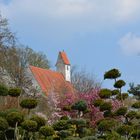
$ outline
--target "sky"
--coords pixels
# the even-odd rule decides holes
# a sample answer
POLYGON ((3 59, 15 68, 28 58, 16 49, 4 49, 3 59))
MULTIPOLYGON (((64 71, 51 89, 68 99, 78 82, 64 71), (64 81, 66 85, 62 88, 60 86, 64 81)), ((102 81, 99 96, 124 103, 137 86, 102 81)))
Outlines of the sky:
POLYGON ((116 68, 120 70, 122 74, 122 78, 127 82, 127 88, 130 81, 140 85, 140 15, 139 17, 140 9, 140 0, 0 0, 0 10, 1 14, 9 20, 10 27, 13 32, 15 32, 18 39, 22 44, 27 45, 35 50, 40 51, 46 54, 51 63, 53 70, 57 58, 58 52, 62 50, 65 50, 71 62, 71 65, 75 65, 82 69, 86 69, 86 71, 95 75, 96 79, 103 83, 103 86, 111 86, 112 83, 108 81, 103 81, 104 72, 110 70, 108 69, 116 68))

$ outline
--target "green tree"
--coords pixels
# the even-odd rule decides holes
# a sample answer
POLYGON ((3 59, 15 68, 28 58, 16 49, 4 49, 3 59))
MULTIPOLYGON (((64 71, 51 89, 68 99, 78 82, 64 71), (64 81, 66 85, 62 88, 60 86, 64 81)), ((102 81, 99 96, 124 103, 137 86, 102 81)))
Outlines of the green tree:
POLYGON ((80 118, 81 114, 82 111, 82 113, 87 110, 87 105, 85 101, 82 100, 77 102, 73 105, 72 104, 72 108, 73 110, 77 110, 78 111, 78 115, 80 118))
POLYGON ((30 98, 28 99, 23 99, 20 104, 21 107, 27 109, 28 109, 28 114, 29 114, 31 109, 34 109, 37 105, 38 103, 36 99, 30 98))
POLYGON ((120 77, 121 75, 121 74, 118 69, 112 69, 110 70, 106 72, 105 71, 104 78, 105 79, 114 79, 116 83, 116 79, 120 77))

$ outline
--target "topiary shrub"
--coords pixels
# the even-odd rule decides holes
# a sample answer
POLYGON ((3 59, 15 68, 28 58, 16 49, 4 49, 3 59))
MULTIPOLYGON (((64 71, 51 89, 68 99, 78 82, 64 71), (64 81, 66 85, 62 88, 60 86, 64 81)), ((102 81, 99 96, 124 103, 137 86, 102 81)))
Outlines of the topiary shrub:
POLYGON ((42 126, 39 131, 40 135, 41 134, 46 138, 50 136, 54 135, 54 133, 55 133, 53 128, 49 126, 42 126))
POLYGON ((102 99, 98 99, 93 101, 93 105, 96 107, 99 107, 104 101, 102 99))
POLYGON ((132 119, 137 117, 137 112, 132 110, 133 111, 129 111, 126 115, 126 117, 128 117, 131 121, 132 119))
POLYGON ((0 131, 4 131, 8 129, 9 126, 7 120, 5 120, 5 119, 0 117, 0 131))
POLYGON ((102 132, 110 131, 115 127, 116 123, 116 121, 114 120, 108 120, 105 119, 101 120, 98 124, 98 130, 102 132))
POLYGON ((110 97, 112 94, 111 90, 107 89, 101 89, 99 93, 99 96, 104 99, 110 98, 110 97))
POLYGON ((73 111, 74 110, 83 111, 87 110, 87 105, 85 101, 82 100, 77 102, 72 106, 73 111))
POLYGON ((121 74, 118 69, 112 69, 110 70, 106 72, 105 71, 104 78, 105 79, 115 79, 116 80, 119 76, 120 78, 121 74))
POLYGON ((72 135, 71 131, 67 130, 62 130, 58 132, 57 135, 62 139, 64 139, 70 136, 72 136, 72 135))
POLYGON ((6 86, 2 85, 0 85, 0 96, 7 96, 8 94, 8 88, 6 86))
POLYGON ((115 82, 114 87, 117 88, 121 88, 126 85, 125 81, 123 80, 119 80, 115 82))
POLYGON ((59 119, 64 120, 69 120, 69 117, 67 116, 63 116, 59 119))
POLYGON ((116 97, 116 99, 120 100, 124 100, 128 98, 128 94, 126 93, 121 93, 123 94, 118 94, 116 97))
POLYGON ((11 127, 16 127, 14 126, 19 125, 23 122, 24 118, 23 114, 19 112, 13 112, 9 113, 6 117, 6 118, 8 122, 11 127))
POLYGON ((112 92, 112 96, 117 95, 120 93, 119 90, 116 89, 111 91, 112 92))
POLYGON ((46 122, 46 120, 42 117, 35 115, 31 117, 31 120, 35 121, 37 124, 37 130, 41 129, 40 128, 40 127, 45 126, 46 122))
POLYGON ((110 111, 112 108, 112 104, 109 102, 105 102, 101 104, 100 107, 101 112, 102 111, 106 111, 106 110, 110 111))
POLYGON ((123 125, 121 126, 117 129, 117 133, 118 133, 123 136, 128 136, 133 130, 133 128, 131 126, 127 125, 123 125))
POLYGON ((127 108, 125 107, 120 107, 114 114, 117 116, 122 116, 120 115, 124 116, 127 112, 127 108))
POLYGON ((140 108, 140 101, 137 102, 132 105, 133 108, 138 109, 140 108))
POLYGON ((23 129, 24 129, 29 132, 35 132, 37 129, 37 123, 35 121, 29 120, 25 120, 21 125, 23 129))
POLYGON ((36 99, 28 98, 30 99, 23 99, 20 104, 21 107, 23 108, 28 109, 28 113, 29 115, 30 110, 35 108, 36 107, 38 103, 36 99))
POLYGON ((9 88, 8 95, 10 95, 12 97, 16 97, 20 96, 21 92, 21 89, 17 88, 11 88, 10 90, 9 88))
POLYGON ((59 120, 59 121, 53 124, 53 126, 54 130, 61 131, 61 130, 65 130, 70 128, 70 126, 67 120, 59 120))

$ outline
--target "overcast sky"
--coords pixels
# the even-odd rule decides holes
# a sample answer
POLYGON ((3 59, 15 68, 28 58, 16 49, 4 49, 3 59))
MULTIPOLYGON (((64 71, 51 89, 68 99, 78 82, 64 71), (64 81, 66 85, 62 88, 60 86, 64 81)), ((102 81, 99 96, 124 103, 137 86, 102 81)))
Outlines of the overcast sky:
MULTIPOLYGON (((3 16, 9 19, 9 23, 11 28, 13 32, 16 32, 17 36, 21 43, 25 44, 34 49, 46 53, 53 66, 57 58, 58 51, 65 50, 68 55, 72 65, 78 65, 79 67, 86 68, 87 71, 92 73, 101 81, 103 80, 103 76, 104 72, 112 68, 118 68, 122 73, 122 77, 127 83, 134 82, 137 84, 140 83, 140 56, 137 55, 140 54, 140 15, 139 17, 140 9, 140 0, 0 0, 0 10, 3 16)), ((103 85, 107 85, 104 82, 103 85)))

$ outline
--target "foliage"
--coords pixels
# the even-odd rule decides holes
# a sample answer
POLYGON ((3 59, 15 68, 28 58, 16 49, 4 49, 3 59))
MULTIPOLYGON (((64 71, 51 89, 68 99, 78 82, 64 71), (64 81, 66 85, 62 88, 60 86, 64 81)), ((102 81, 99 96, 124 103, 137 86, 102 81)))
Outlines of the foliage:
POLYGON ((46 124, 46 120, 42 117, 35 115, 31 117, 31 120, 35 121, 37 124, 37 130, 41 129, 39 128, 45 125, 46 124))
POLYGON ((119 80, 115 82, 114 87, 117 88, 121 88, 126 85, 125 81, 121 80, 119 80))
POLYGON ((20 96, 21 92, 21 89, 17 88, 11 88, 10 90, 9 88, 8 95, 10 95, 12 97, 16 97, 20 96))
POLYGON ((116 99, 120 100, 124 99, 123 100, 127 99, 129 95, 126 93, 119 94, 121 93, 117 94, 116 99))
POLYGON ((98 126, 98 130, 101 131, 111 131, 114 126, 115 128, 116 122, 115 120, 107 120, 103 119, 103 120, 99 122, 98 126))
POLYGON ((13 112, 9 113, 6 117, 6 118, 8 122, 11 127, 15 127, 16 125, 20 125, 23 121, 24 117, 22 113, 18 112, 13 112))
POLYGON ((8 129, 8 123, 5 119, 0 117, 0 131, 6 131, 4 130, 8 129))
POLYGON ((121 76, 121 74, 118 69, 112 69, 110 70, 106 72, 105 71, 104 78, 105 79, 115 79, 121 76))
POLYGON ((59 120, 59 121, 53 124, 53 126, 54 130, 61 131, 61 130, 65 130, 70 128, 70 126, 67 121, 68 120, 59 120))
POLYGON ((140 101, 136 102, 131 106, 134 108, 139 109, 140 107, 140 101))
POLYGON ((112 93, 109 89, 101 89, 99 93, 99 96, 104 99, 109 98, 111 98, 109 97, 113 94, 112 93))
POLYGON ((115 115, 119 116, 122 115, 124 116, 127 112, 127 108, 125 107, 120 107, 115 113, 115 115))
POLYGON ((24 129, 29 132, 35 132, 37 129, 37 123, 35 121, 29 120, 25 120, 21 125, 23 129, 24 129))
POLYGON ((87 105, 85 101, 82 100, 77 102, 72 106, 72 109, 80 111, 85 111, 87 109, 87 105))
POLYGON ((30 98, 28 99, 23 99, 20 104, 21 107, 24 108, 28 109, 32 109, 36 107, 38 102, 36 101, 38 100, 30 98))
POLYGON ((8 94, 8 90, 6 86, 4 85, 0 85, 0 96, 7 96, 8 94))
POLYGON ((93 101, 93 105, 96 107, 99 107, 104 101, 102 99, 98 99, 93 101))
POLYGON ((51 136, 55 133, 53 128, 49 126, 42 126, 39 130, 40 134, 41 134, 46 137, 47 137, 51 136))
POLYGON ((113 96, 116 95, 118 95, 120 93, 119 90, 115 89, 111 91, 113 96))
POLYGON ((133 130, 131 126, 127 125, 124 125, 120 126, 117 130, 118 133, 123 136, 123 135, 126 136, 124 135, 129 135, 133 130))
POLYGON ((112 104, 109 102, 103 102, 100 106, 100 110, 102 111, 106 111, 106 110, 110 111, 112 108, 112 104))
POLYGON ((129 93, 135 96, 139 99, 140 99, 140 85, 135 86, 134 83, 131 83, 129 84, 130 88, 128 91, 129 93))

